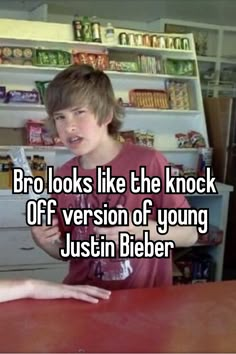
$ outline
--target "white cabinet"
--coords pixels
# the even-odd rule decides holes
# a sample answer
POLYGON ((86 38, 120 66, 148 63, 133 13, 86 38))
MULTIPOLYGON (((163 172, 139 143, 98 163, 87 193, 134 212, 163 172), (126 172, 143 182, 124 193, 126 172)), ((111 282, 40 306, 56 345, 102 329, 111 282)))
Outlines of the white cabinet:
POLYGON ((68 271, 67 264, 45 264, 41 265, 37 265, 31 266, 32 265, 9 267, 0 267, 0 280, 9 279, 24 279, 29 278, 50 281, 57 282, 61 283, 65 277, 68 271))
POLYGON ((41 250, 34 242, 31 236, 29 228, 10 227, 5 229, 0 228, 0 247, 1 253, 0 262, 0 266, 23 265, 32 265, 48 263, 55 263, 56 260, 51 257, 41 250))
POLYGON ((152 22, 149 26, 150 30, 167 32, 174 31, 177 33, 191 32, 198 43, 198 49, 200 49, 197 58, 201 77, 203 94, 207 96, 236 96, 236 51, 235 47, 236 33, 236 27, 230 26, 223 26, 211 24, 165 18, 152 22), (213 75, 209 76, 211 72, 213 75), (208 72, 207 77, 205 74, 208 72))
POLYGON ((32 239, 30 230, 25 221, 25 204, 27 200, 25 196, 15 196, 10 194, 10 191, 2 191, 0 199, 0 279, 15 278, 17 279, 29 277, 54 281, 62 281, 68 270, 68 263, 54 259, 48 255, 37 246, 32 239))
POLYGON ((187 197, 192 207, 197 209, 205 207, 209 209, 209 224, 217 227, 223 231, 223 239, 221 243, 217 245, 209 246, 202 246, 202 248, 207 247, 207 251, 212 257, 215 263, 216 268, 215 271, 215 280, 222 280, 224 258, 225 244, 227 227, 228 213, 228 209, 230 193, 233 191, 233 187, 225 185, 221 183, 217 183, 216 186, 219 194, 211 195, 199 195, 195 194, 191 196, 188 195, 187 197))

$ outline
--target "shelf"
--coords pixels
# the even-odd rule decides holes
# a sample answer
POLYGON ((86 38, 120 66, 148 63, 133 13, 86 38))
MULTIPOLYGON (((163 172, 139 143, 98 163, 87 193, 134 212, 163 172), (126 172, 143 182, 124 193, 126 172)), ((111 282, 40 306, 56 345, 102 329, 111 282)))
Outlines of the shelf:
MULTIPOLYGON (((35 151, 40 150, 52 152, 53 151, 61 151, 70 152, 66 147, 62 146, 30 146, 24 145, 23 148, 28 151, 35 151)), ((159 147, 155 149, 162 152, 167 152, 186 153, 195 153, 199 150, 195 148, 177 148, 159 147)), ((0 146, 0 150, 8 150, 17 146, 13 145, 8 145, 10 146, 5 145, 4 146, 0 146)))
MULTIPOLYGON (((128 72, 112 71, 106 70, 105 73, 112 78, 113 77, 127 77, 141 79, 151 79, 155 80, 159 78, 161 79, 165 79, 188 80, 195 80, 198 78, 195 76, 173 75, 161 74, 142 73, 136 72, 128 72)), ((30 74, 39 72, 42 73, 46 73, 55 74, 65 69, 65 67, 48 67, 44 66, 24 65, 23 65, 0 64, 0 70, 6 72, 4 73, 10 72, 25 73, 30 74)))
POLYGON ((135 72, 129 72, 111 71, 105 71, 106 74, 111 77, 116 76, 120 76, 136 78, 140 79, 144 78, 145 79, 155 79, 155 80, 159 78, 162 79, 167 79, 186 80, 195 80, 198 78, 195 76, 190 76, 176 75, 158 74, 143 73, 135 72))
POLYGON ((150 113, 156 113, 180 115, 186 115, 190 114, 191 115, 195 115, 200 113, 200 111, 196 110, 182 110, 164 109, 146 109, 130 107, 128 107, 124 110, 129 113, 150 113))
POLYGON ((69 50, 77 48, 80 48, 85 51, 101 52, 112 51, 117 51, 134 52, 144 54, 169 54, 184 57, 189 55, 193 55, 193 51, 189 50, 183 50, 163 48, 157 48, 142 46, 134 46, 115 44, 104 43, 100 43, 73 41, 67 41, 40 39, 25 39, 17 37, 13 38, 1 37, 0 40, 2 44, 7 43, 4 45, 16 45, 37 47, 43 47, 53 49, 60 49, 69 50))
MULTIPOLYGON (((20 111, 45 111, 45 106, 40 104, 15 103, 0 103, 0 111, 13 111, 15 110, 20 111)), ((1 123, 1 119, 0 117, 0 121, 1 123)))
POLYGON ((196 193, 192 194, 186 194, 185 196, 189 198, 202 197, 213 197, 217 198, 218 197, 224 193, 232 192, 234 189, 235 188, 231 185, 224 184, 219 182, 217 182, 215 183, 218 194, 200 194, 196 193))
POLYGON ((212 62, 216 63, 217 62, 217 58, 213 56, 197 56, 197 60, 199 61, 206 62, 212 62))
POLYGON ((107 46, 108 50, 129 52, 133 52, 145 54, 171 54, 171 56, 177 56, 183 58, 190 55, 192 56, 193 55, 193 51, 189 50, 167 49, 169 48, 156 48, 140 46, 134 47, 127 45, 109 45, 107 46))
POLYGON ((224 57, 220 58, 221 64, 225 64, 236 65, 236 58, 222 58, 224 57))
MULTIPOLYGON (((0 126, 4 128, 19 128, 23 127, 28 119, 45 119, 45 106, 40 104, 11 103, 6 104, 4 103, 0 103, 0 126)), ((201 112, 197 110, 182 110, 160 109, 148 109, 129 107, 125 107, 125 111, 127 118, 129 115, 132 120, 135 115, 135 117, 143 115, 161 116, 163 115, 168 116, 175 117, 183 116, 188 117, 189 115, 194 117, 200 114, 201 112)))
MULTIPOLYGON (((40 104, 34 104, 28 103, 30 104, 24 103, 0 103, 0 111, 15 111, 13 110, 22 111, 40 111, 44 112, 45 110, 45 106, 40 104)), ((159 113, 157 112, 164 113, 185 114, 196 114, 201 112, 197 110, 179 110, 165 109, 145 108, 128 107, 124 107, 125 111, 128 113, 134 112, 137 113, 159 113)))
POLYGON ((196 148, 171 148, 165 147, 161 148, 157 147, 156 149, 159 151, 163 152, 178 153, 194 153, 198 152, 198 149, 196 148))
POLYGON ((39 47, 42 48, 59 49, 70 50, 78 47, 84 49, 91 51, 97 51, 103 52, 107 51, 107 47, 106 43, 81 42, 77 41, 64 41, 53 39, 55 40, 39 39, 31 39, 16 37, 12 38, 6 37, 0 37, 0 42, 1 40, 2 45, 22 46, 32 46, 30 47, 35 48, 39 47))
POLYGON ((5 64, 1 64, 0 66, 0 70, 3 71, 5 72, 3 73, 12 73, 12 72, 28 74, 39 73, 47 73, 54 74, 63 70, 65 68, 55 67, 45 67, 29 65, 17 65, 5 64))
MULTIPOLYGON (((22 146, 25 150, 30 151, 36 151, 41 150, 46 152, 59 151, 65 151, 69 152, 69 151, 66 147, 62 146, 29 146, 26 145, 22 146)), ((0 150, 10 150, 11 148, 18 147, 18 145, 3 145, 5 146, 0 146, 0 150)))

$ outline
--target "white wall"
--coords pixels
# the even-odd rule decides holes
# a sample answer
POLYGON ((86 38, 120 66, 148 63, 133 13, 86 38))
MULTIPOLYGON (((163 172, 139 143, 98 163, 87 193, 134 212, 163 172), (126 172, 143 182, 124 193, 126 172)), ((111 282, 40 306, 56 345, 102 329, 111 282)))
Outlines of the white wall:
POLYGON ((0 12, 0 17, 3 18, 13 19, 28 20, 29 18, 29 13, 28 11, 16 10, 7 10, 1 9, 0 12))
MULTIPOLYGON (((127 28, 134 29, 147 30, 148 28, 147 23, 142 22, 130 21, 126 21, 110 19, 109 20, 107 19, 99 18, 99 20, 101 23, 101 24, 105 26, 108 23, 106 22, 110 22, 116 27, 127 28)), ((73 19, 73 16, 64 15, 54 14, 49 12, 48 15, 48 22, 63 23, 72 23, 73 19)))

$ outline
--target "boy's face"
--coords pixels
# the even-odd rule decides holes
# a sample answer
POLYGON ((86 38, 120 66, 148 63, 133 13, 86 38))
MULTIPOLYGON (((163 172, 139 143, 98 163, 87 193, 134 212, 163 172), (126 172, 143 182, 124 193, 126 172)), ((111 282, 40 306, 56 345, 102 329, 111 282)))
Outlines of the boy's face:
POLYGON ((107 135, 107 125, 109 124, 109 120, 99 126, 96 118, 94 114, 86 107, 74 107, 62 110, 54 113, 53 117, 58 135, 63 144, 72 152, 77 156, 81 156, 89 154, 96 150, 103 137, 107 135))

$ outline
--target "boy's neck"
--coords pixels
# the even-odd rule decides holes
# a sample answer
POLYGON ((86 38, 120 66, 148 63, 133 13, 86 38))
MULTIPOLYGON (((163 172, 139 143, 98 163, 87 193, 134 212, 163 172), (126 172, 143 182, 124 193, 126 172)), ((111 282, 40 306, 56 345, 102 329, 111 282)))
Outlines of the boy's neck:
POLYGON ((81 167, 84 169, 93 169, 97 167, 97 166, 101 166, 110 162, 111 161, 118 155, 122 148, 122 144, 119 142, 115 140, 110 136, 108 136, 98 148, 92 153, 88 155, 81 156, 79 159, 81 167))

